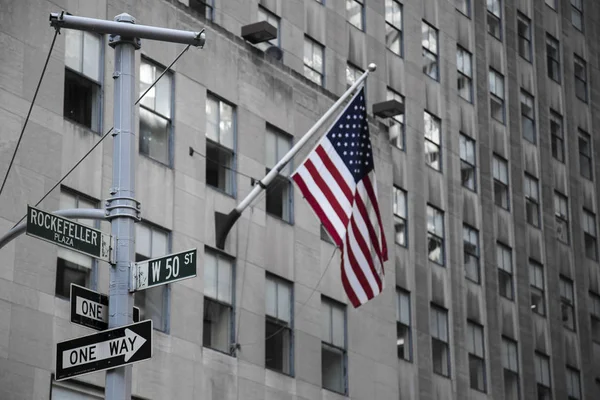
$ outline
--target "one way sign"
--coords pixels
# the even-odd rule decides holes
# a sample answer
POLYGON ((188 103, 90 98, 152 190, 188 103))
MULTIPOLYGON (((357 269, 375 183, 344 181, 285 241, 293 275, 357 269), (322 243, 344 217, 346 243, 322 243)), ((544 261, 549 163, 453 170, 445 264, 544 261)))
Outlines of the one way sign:
POLYGON ((118 367, 151 358, 152 354, 152 319, 141 322, 58 343, 57 347, 55 376, 58 381, 89 373, 118 367))

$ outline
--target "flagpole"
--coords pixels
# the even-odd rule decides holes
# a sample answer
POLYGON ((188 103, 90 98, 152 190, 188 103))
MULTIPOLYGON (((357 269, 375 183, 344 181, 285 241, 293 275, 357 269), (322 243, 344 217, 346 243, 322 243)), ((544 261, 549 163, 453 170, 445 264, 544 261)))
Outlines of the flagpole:
POLYGON ((227 215, 216 213, 216 219, 220 217, 222 224, 220 228, 215 224, 217 230, 216 235, 216 246, 221 249, 224 249, 225 241, 229 232, 242 213, 271 182, 288 163, 300 150, 318 131, 321 127, 354 92, 366 79, 369 73, 376 70, 376 64, 370 63, 368 68, 355 82, 308 131, 277 163, 264 178, 258 181, 250 193, 227 215))

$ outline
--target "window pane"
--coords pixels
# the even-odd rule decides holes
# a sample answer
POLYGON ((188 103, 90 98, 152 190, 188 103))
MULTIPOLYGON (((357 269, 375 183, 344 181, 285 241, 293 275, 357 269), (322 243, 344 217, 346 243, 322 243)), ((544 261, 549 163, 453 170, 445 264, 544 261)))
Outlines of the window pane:
POLYGON ((268 277, 267 278, 265 283, 266 287, 265 290, 266 310, 266 314, 277 318, 277 302, 276 289, 276 285, 275 281, 268 277))
POLYGON ((344 324, 345 315, 344 311, 340 307, 334 306, 332 309, 332 344, 338 347, 345 348, 345 322, 344 324))
POLYGON ((267 319, 265 329, 265 336, 266 340, 265 345, 265 366, 267 368, 282 372, 286 374, 290 374, 290 355, 291 337, 290 330, 286 328, 282 328, 282 326, 267 319))
POLYGON ((344 374, 345 365, 344 364, 344 355, 342 351, 331 347, 323 343, 322 348, 322 369, 321 367, 322 375, 322 386, 327 389, 340 393, 345 393, 344 374))
POLYGON ((204 268, 204 295, 216 299, 217 297, 217 260, 215 256, 205 251, 204 268))
POLYGON ((220 144, 232 150, 234 146, 234 116, 233 109, 230 105, 220 102, 220 119, 219 123, 220 131, 220 144))
MULTIPOLYGON (((157 94, 155 110, 159 113, 168 118, 171 118, 171 92, 172 88, 171 83, 172 78, 170 73, 166 73, 156 84, 156 90, 157 94)), ((156 72, 157 78, 163 70, 157 68, 156 72)))
POLYGON ((277 161, 276 156, 277 158, 277 139, 275 134, 267 129, 265 139, 265 164, 267 168, 271 169, 275 165, 277 161))
POLYGON ((327 301, 322 301, 321 310, 321 337, 322 341, 330 343, 332 342, 332 325, 331 306, 327 301))
POLYGON ((136 253, 148 258, 152 258, 151 245, 151 232, 149 227, 145 225, 139 223, 135 225, 136 229, 136 253))
POLYGON ((218 284, 217 293, 217 299, 226 303, 231 304, 232 302, 232 266, 230 262, 218 256, 217 263, 218 284))
POLYGON ((139 108, 140 128, 140 153, 163 163, 167 164, 169 160, 169 121, 141 107, 139 108))
POLYGON ((219 143, 219 105, 217 101, 209 97, 206 101, 206 118, 207 122, 206 133, 206 137, 212 140, 216 143, 219 143))
POLYGON ((61 32, 65 34, 65 65, 70 68, 78 72, 82 72, 82 50, 83 46, 82 39, 82 32, 70 29, 66 29, 61 32))
MULTIPOLYGON (((155 77, 155 67, 142 58, 140 66, 140 95, 144 93, 153 82, 155 77)), ((156 86, 147 92, 141 100, 141 104, 147 107, 152 110, 156 109, 155 108, 156 90, 156 86)))
POLYGON ((203 336, 203 346, 209 347, 223 352, 229 354, 230 350, 229 345, 230 345, 231 309, 206 297, 204 299, 203 336))
POLYGON ((83 73, 87 76, 97 81, 101 81, 100 72, 100 56, 101 52, 100 43, 101 41, 98 35, 87 32, 83 32, 84 47, 83 58, 83 73))
POLYGON ((278 313, 277 317, 281 320, 291 323, 291 288, 286 284, 280 282, 278 285, 277 295, 278 313))

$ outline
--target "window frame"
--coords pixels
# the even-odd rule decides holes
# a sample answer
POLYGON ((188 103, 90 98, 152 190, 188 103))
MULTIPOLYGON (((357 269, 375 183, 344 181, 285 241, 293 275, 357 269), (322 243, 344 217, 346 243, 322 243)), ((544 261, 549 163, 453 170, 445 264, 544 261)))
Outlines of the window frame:
POLYGON ((448 322, 449 316, 448 310, 434 303, 430 303, 430 328, 432 359, 433 373, 443 376, 450 379, 452 374, 451 365, 450 342, 449 321, 448 322), (445 367, 441 364, 442 371, 436 371, 436 365, 434 361, 434 346, 436 345, 442 346, 445 350, 447 360, 446 361, 446 374, 443 369, 445 367), (446 338, 441 337, 439 330, 440 326, 440 315, 445 322, 443 329, 444 329, 446 338), (433 322, 435 318, 435 324, 437 328, 435 333, 434 331, 433 322))
POLYGON ((199 13, 204 16, 205 20, 210 21, 214 21, 214 0, 189 0, 189 7, 193 10, 199 13), (199 8, 200 6, 204 7, 203 11, 199 8))
POLYGON ((554 207, 555 219, 557 234, 557 239, 562 242, 566 244, 570 244, 570 233, 569 214, 568 197, 559 192, 555 190, 554 193, 554 207), (558 233, 558 226, 564 227, 565 231, 564 235, 566 235, 566 240, 562 240, 560 235, 558 233))
POLYGON ((522 135, 524 139, 531 143, 535 145, 537 144, 537 137, 535 115, 535 100, 533 96, 522 88, 520 91, 520 104, 521 126, 522 135), (526 112, 526 107, 529 107, 530 113, 526 112), (530 125, 530 132, 526 127, 530 125))
POLYGON ((461 3, 458 3, 463 7, 459 7, 457 4, 455 7, 458 12, 470 19, 471 17, 472 10, 471 9, 471 0, 457 0, 461 3))
POLYGON ((573 0, 570 1, 571 7, 571 21, 574 28, 579 31, 583 33, 584 29, 583 3, 583 1, 581 0, 576 0, 574 1, 579 1, 579 6, 575 4, 573 0), (576 24, 574 17, 576 15, 577 15, 579 19, 579 24, 576 24))
POLYGON ((534 368, 536 377, 537 391, 539 397, 540 391, 540 387, 544 389, 545 392, 551 395, 552 391, 551 369, 549 356, 538 351, 535 351, 534 358, 534 368), (543 367, 545 371, 541 371, 543 367))
POLYGON ((457 72, 458 76, 457 83, 457 89, 459 97, 470 103, 473 103, 473 84, 472 53, 471 53, 460 45, 457 45, 457 72), (463 79, 468 90, 467 98, 462 95, 461 87, 460 83, 462 78, 463 79), (465 66, 465 60, 468 59, 468 67, 465 66), (464 71, 465 68, 468 68, 468 71, 464 71), (462 59, 462 63, 458 62, 462 59))
MULTIPOLYGON (((170 168, 173 168, 174 121, 175 115, 174 109, 175 107, 175 87, 174 80, 175 76, 173 71, 168 69, 163 65, 142 54, 140 64, 140 71, 144 63, 155 68, 155 73, 159 75, 166 70, 166 72, 162 78, 168 77, 170 85, 169 92, 169 109, 170 117, 167 116, 160 112, 155 110, 156 106, 153 109, 144 104, 143 100, 147 95, 139 101, 139 138, 138 143, 139 154, 161 164, 170 168), (146 112, 150 113, 154 116, 166 121, 166 132, 167 136, 166 141, 166 160, 163 161, 143 152, 142 151, 142 141, 143 141, 141 125, 142 125, 142 109, 146 112), (162 71, 158 72, 159 68, 162 71)), ((140 73, 139 86, 141 95, 143 93, 141 77, 141 71, 140 73)), ((155 103, 157 91, 155 90, 155 103)), ((152 89, 158 89, 156 86, 152 89)))
POLYGON ((481 284, 480 252, 479 235, 479 231, 471 226, 467 224, 463 223, 463 260, 465 271, 465 278, 477 284, 481 284), (474 277, 470 275, 469 270, 467 266, 467 257, 475 259, 476 272, 476 276, 474 277), (474 247, 475 250, 473 252, 466 243, 474 247), (473 234, 475 243, 474 244, 472 238, 473 234), (467 242, 467 236, 470 241, 467 242))
POLYGON ((358 79, 364 72, 363 70, 352 63, 351 62, 347 62, 346 67, 346 88, 349 89, 358 79))
POLYGON ((424 109, 424 140, 425 162, 427 166, 441 173, 443 172, 442 153, 442 124, 441 119, 424 109), (438 168, 435 167, 435 161, 429 163, 429 155, 438 153, 438 168), (436 149, 436 152, 427 152, 432 149, 436 149), (438 137, 436 142, 434 137, 436 133, 438 137), (428 125, 435 129, 428 129, 428 125))
MULTIPOLYGON (((406 111, 402 114, 398 115, 389 118, 389 125, 388 129, 390 133, 390 140, 393 140, 395 147, 403 151, 407 150, 406 149, 405 136, 405 131, 406 111), (399 133, 394 137, 392 137, 396 128, 397 125, 399 133)), ((396 100, 405 105, 405 97, 396 91, 388 87, 386 93, 386 100, 396 100)))
POLYGON ((566 389, 568 400, 579 400, 582 398, 581 393, 581 375, 579 370, 566 364, 566 389))
POLYGON ((600 345, 600 294, 590 290, 589 289, 588 294, 590 314, 591 338, 593 343, 600 345))
MULTIPOLYGON (((206 186, 212 189, 231 197, 236 197, 237 187, 237 181, 235 173, 237 164, 237 139, 238 135, 237 128, 237 107, 232 103, 224 99, 213 92, 207 92, 206 99, 206 104, 208 107, 208 102, 212 101, 216 102, 217 118, 219 129, 217 133, 220 142, 216 142, 212 139, 208 137, 208 126, 209 122, 207 117, 207 124, 205 136, 207 147, 210 145, 220 152, 227 152, 231 157, 231 166, 226 166, 216 161, 218 171, 219 168, 225 168, 227 176, 224 183, 225 189, 213 185, 206 181, 206 186), (222 135, 220 127, 221 123, 221 103, 231 108, 232 124, 232 148, 227 147, 227 145, 222 144, 221 135, 222 135), (227 181, 229 178, 229 184, 227 181)), ((206 163, 209 163, 208 150, 207 148, 206 163)), ((216 163, 211 160, 210 162, 216 163)))
POLYGON ((498 270, 499 288, 499 295, 511 301, 515 301, 514 274, 514 270, 512 256, 512 248, 500 242, 496 242, 496 262, 498 270), (507 297, 501 287, 500 282, 500 277, 501 275, 507 278, 510 285, 510 297, 507 297), (506 260, 508 260, 508 267, 507 269, 506 260))
POLYGON ((547 313, 546 288, 546 273, 542 264, 530 258, 528 264, 529 273, 530 295, 531 311, 541 316, 546 317, 547 313), (539 296, 541 305, 543 309, 542 310, 535 304, 533 304, 533 296, 535 295, 539 296))
POLYGON ((439 42, 439 30, 424 20, 422 20, 422 29, 421 29, 423 60, 423 72, 433 80, 438 82, 440 81, 439 42), (432 63, 425 63, 426 57, 430 57, 429 60, 434 59, 435 71, 435 75, 433 75, 429 72, 425 71, 431 68, 426 68, 432 63), (433 32, 435 43, 433 47, 431 44, 431 36, 433 32), (425 45, 424 35, 427 34, 427 45, 425 45))
POLYGON ((275 20, 276 24, 275 27, 277 30, 277 37, 268 41, 264 42, 260 42, 255 45, 263 51, 266 51, 269 47, 273 46, 281 48, 281 18, 273 12, 267 8, 260 4, 258 5, 257 22, 265 21, 272 25, 271 20, 275 20))
POLYGON ((503 39, 502 18, 502 10, 503 6, 501 0, 487 0, 487 4, 486 8, 487 12, 487 17, 486 21, 488 33, 500 41, 504 40, 503 39), (495 31, 496 30, 492 31, 492 25, 490 24, 490 20, 494 21, 497 25, 498 29, 498 34, 496 35, 495 31))
POLYGON ((304 71, 304 76, 309 80, 319 86, 325 87, 325 47, 320 43, 308 35, 304 35, 304 55, 303 59, 304 71), (315 62, 315 49, 320 50, 321 62, 321 70, 316 69, 315 62), (307 75, 309 71, 317 74, 318 77, 320 77, 320 82, 315 81, 311 76, 307 75), (310 45, 311 52, 309 60, 307 57, 306 50, 307 44, 310 45), (310 61, 311 64, 307 64, 307 60, 310 61))
POLYGON ((576 333, 577 329, 577 325, 575 309, 575 298, 574 291, 575 289, 573 280, 561 274, 559 277, 559 287, 561 307, 561 312, 563 327, 576 333), (570 315, 571 318, 565 319, 565 314, 567 311, 570 315))
POLYGON ((364 0, 346 0, 346 21, 351 25, 360 30, 364 32, 366 31, 365 10, 364 4, 364 0), (352 22, 352 18, 349 14, 352 8, 352 5, 357 8, 356 3, 360 9, 360 26, 358 26, 352 22))
POLYGON ((512 377, 516 384, 516 390, 517 398, 512 398, 509 400, 516 400, 520 399, 520 381, 519 362, 518 343, 514 340, 506 336, 502 335, 502 360, 504 388, 504 392, 505 398, 508 398, 507 387, 508 386, 507 377, 512 377))
POLYGON ((537 228, 541 228, 540 203, 539 184, 539 180, 535 177, 525 172, 524 177, 524 193, 526 208, 526 219, 528 224, 537 228), (530 209, 533 209, 534 215, 530 215, 530 209))
POLYGON ((427 205, 427 235, 428 255, 428 259, 438 265, 445 267, 446 254, 445 253, 445 230, 444 211, 443 211, 429 203, 427 205), (439 261, 431 258, 431 249, 429 244, 432 240, 439 244, 440 252, 440 257, 439 261), (441 237, 439 232, 437 232, 437 226, 436 217, 441 218, 441 237), (433 217, 434 221, 433 226, 434 231, 430 231, 430 217, 433 217), (434 215, 430 216, 430 211, 432 211, 434 215))
POLYGON ((550 121, 551 143, 552 154, 554 159, 562 163, 566 162, 565 161, 565 146, 563 124, 563 119, 562 115, 555 111, 550 108, 550 121), (560 128, 557 130, 553 129, 553 125, 560 128), (560 132, 560 135, 556 134, 560 132))
POLYGON ((469 368, 469 372, 470 388, 483 393, 487 393, 487 375, 486 371, 485 344, 484 326, 472 320, 467 320, 467 349, 469 368), (482 369, 482 387, 477 386, 478 382, 473 383, 473 364, 478 363, 482 369), (480 350, 476 341, 480 341, 480 350), (473 339, 473 343, 471 343, 471 338, 473 339))
POLYGON ((490 67, 488 77, 490 101, 490 114, 493 119, 505 125, 506 124, 505 97, 505 91, 504 76, 499 72, 493 68, 490 67), (494 114, 492 107, 492 102, 494 102, 500 106, 501 114, 501 119, 498 119, 494 114), (502 86, 501 91, 496 90, 499 82, 502 86), (493 89, 492 86, 492 80, 493 82, 493 89))
POLYGON ((560 42, 556 38, 551 35, 547 33, 546 36, 546 57, 547 77, 559 84, 561 84, 560 57, 561 57, 560 50, 560 42), (548 50, 551 46, 556 53, 556 57, 552 55, 552 53, 548 50), (556 76, 551 72, 556 71, 556 76))
MULTIPOLYGON (((336 393, 347 395, 348 391, 348 369, 347 350, 348 344, 347 313, 347 309, 345 305, 329 297, 322 295, 321 298, 321 312, 323 312, 323 304, 325 304, 331 309, 329 321, 333 324, 333 320, 332 316, 333 308, 336 307, 343 312, 344 320, 343 334, 344 336, 344 344, 342 348, 330 342, 324 341, 321 334, 321 359, 323 356, 323 347, 325 346, 342 353, 342 383, 344 387, 342 392, 336 390, 332 388, 328 388, 323 385, 323 372, 321 372, 321 387, 326 390, 336 393)), ((330 325, 330 332, 333 332, 333 325, 330 325)))
MULTIPOLYGON (((266 214, 290 224, 294 224, 294 211, 293 186, 289 176, 293 168, 293 160, 290 161, 283 170, 278 172, 275 178, 265 190, 265 212, 266 214), (284 203, 286 199, 282 199, 282 217, 269 211, 268 202, 270 191, 284 182, 287 184, 287 212, 284 203)), ((274 162, 273 166, 268 166, 265 159, 266 173, 267 175, 277 163, 294 145, 294 137, 271 124, 267 123, 265 131, 265 156, 268 152, 267 145, 267 135, 273 135, 275 140, 275 149, 274 162), (289 145, 284 154, 279 154, 279 140, 287 141, 289 145)))
POLYGON ((400 328, 405 328, 407 331, 408 344, 404 344, 403 355, 401 358, 399 347, 398 349, 399 344, 397 342, 397 351, 398 359, 413 363, 413 347, 412 324, 412 310, 411 293, 397 285, 396 290, 396 301, 397 313, 396 317, 397 331, 397 341, 399 341, 399 332, 400 328), (407 298, 408 308, 408 314, 407 318, 403 318, 402 309, 402 297, 407 298))
POLYGON ((588 103, 588 96, 587 73, 587 62, 581 57, 574 53, 574 67, 575 89, 575 93, 577 98, 585 103, 588 103), (578 75, 577 70, 578 65, 583 73, 578 75), (583 87, 583 92, 581 95, 579 88, 583 87))
POLYGON ((404 55, 404 34, 403 36, 404 31, 403 26, 404 14, 403 5, 400 1, 396 0, 385 0, 385 16, 386 38, 386 48, 396 55, 403 59, 404 55), (400 17, 399 25, 392 20, 391 22, 388 18, 388 6, 393 7, 396 5, 399 7, 400 17), (388 35, 395 31, 398 35, 398 44, 399 48, 398 52, 394 51, 388 43, 388 35))
POLYGON ((519 11, 517 13, 517 23, 518 45, 518 52, 520 57, 526 61, 530 63, 532 62, 532 40, 531 19, 524 14, 519 11), (526 28, 527 35, 523 35, 520 29, 521 22, 526 28))
MULTIPOLYGON (((287 280, 276 275, 266 271, 265 278, 265 284, 270 279, 274 282, 276 289, 276 302, 277 309, 276 313, 279 314, 279 305, 278 301, 279 297, 278 293, 279 289, 279 285, 285 285, 289 290, 289 307, 290 319, 289 323, 275 316, 269 315, 265 306, 265 324, 269 322, 278 326, 278 330, 285 331, 288 333, 289 340, 288 357, 288 372, 268 366, 266 358, 267 340, 277 336, 273 334, 269 337, 265 336, 265 368, 294 378, 294 352, 295 348, 294 344, 294 327, 295 323, 294 312, 294 283, 287 280)), ((265 294, 265 305, 268 299, 265 294)))
POLYGON ((392 209, 394 218, 395 243, 403 247, 408 248, 408 227, 407 223, 408 219, 408 211, 407 192, 403 189, 395 185, 394 184, 393 189, 392 209), (403 222, 404 242, 402 243, 398 241, 398 232, 396 231, 397 221, 403 222), (398 203, 397 194, 401 194, 404 199, 404 210, 400 210, 402 204, 398 203))
POLYGON ((495 205, 499 207, 508 211, 511 209, 510 204, 510 173, 508 165, 508 161, 500 156, 494 152, 492 161, 493 165, 492 171, 493 169, 494 193, 494 199, 495 205), (498 203, 498 199, 496 199, 496 185, 500 185, 504 190, 504 199, 506 202, 506 207, 498 203), (502 181, 502 176, 496 176, 496 169, 500 175, 504 172, 499 170, 501 166, 506 175, 506 181, 502 181), (496 165, 499 168, 495 168, 496 165))
POLYGON ((598 262, 598 252, 597 233, 596 218, 596 214, 592 212, 585 208, 583 208, 582 215, 582 227, 584 234, 584 249, 586 257, 587 258, 598 262), (594 247, 594 257, 592 258, 588 253, 587 245, 588 237, 593 239, 594 247))
POLYGON ((585 133, 580 127, 578 130, 578 142, 579 162, 580 176, 581 176, 593 182, 594 173, 593 172, 594 167, 593 158, 593 145, 592 138, 586 131, 585 133), (582 141, 586 143, 588 151, 587 153, 582 151, 582 141), (582 165, 583 160, 587 161, 588 166, 585 168, 582 165), (586 169, 589 172, 584 173, 586 169))
POLYGON ((459 136, 459 154, 461 162, 461 180, 462 186, 474 192, 477 192, 477 152, 476 141, 472 138, 460 131, 459 136), (472 188, 468 183, 471 179, 466 180, 462 172, 466 170, 470 170, 472 178, 472 188), (472 162, 468 158, 469 151, 468 147, 472 146, 472 152, 473 158, 472 162))

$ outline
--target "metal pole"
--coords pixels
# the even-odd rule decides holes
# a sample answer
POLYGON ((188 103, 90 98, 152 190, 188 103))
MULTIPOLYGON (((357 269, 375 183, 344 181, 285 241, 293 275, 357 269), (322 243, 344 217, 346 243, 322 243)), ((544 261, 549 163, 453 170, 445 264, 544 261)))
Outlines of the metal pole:
MULTIPOLYGON (((112 235, 115 239, 115 264, 111 265, 109 279, 109 329, 132 323, 133 295, 129 293, 129 285, 130 265, 134 262, 135 240, 135 222, 139 216, 139 204, 135 199, 135 149, 137 144, 135 140, 135 114, 134 110, 136 77, 135 70, 135 50, 140 48, 139 38, 111 35, 109 45, 115 49, 114 100, 113 184, 110 191, 112 196, 108 201, 107 208, 108 212, 107 219, 111 220, 112 235)), ((109 400, 131 399, 132 373, 132 365, 112 369, 107 371, 106 380, 105 398, 109 400)), ((135 24, 135 19, 127 14, 121 14, 115 17, 115 21, 125 24, 135 24)))

